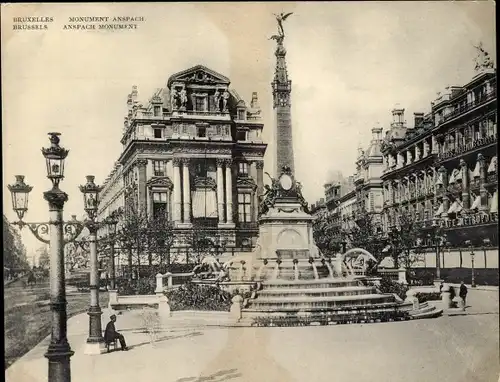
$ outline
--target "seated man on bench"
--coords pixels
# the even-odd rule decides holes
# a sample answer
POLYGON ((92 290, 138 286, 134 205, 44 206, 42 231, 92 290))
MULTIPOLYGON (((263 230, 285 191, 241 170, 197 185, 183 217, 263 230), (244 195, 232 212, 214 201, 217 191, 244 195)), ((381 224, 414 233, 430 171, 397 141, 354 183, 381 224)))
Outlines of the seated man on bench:
POLYGON ((105 331, 104 336, 105 343, 108 344, 112 343, 117 340, 119 340, 121 346, 121 350, 124 351, 128 350, 128 347, 126 345, 125 339, 123 335, 116 331, 115 325, 116 319, 116 315, 112 314, 114 315, 109 316, 111 321, 107 324, 105 331))

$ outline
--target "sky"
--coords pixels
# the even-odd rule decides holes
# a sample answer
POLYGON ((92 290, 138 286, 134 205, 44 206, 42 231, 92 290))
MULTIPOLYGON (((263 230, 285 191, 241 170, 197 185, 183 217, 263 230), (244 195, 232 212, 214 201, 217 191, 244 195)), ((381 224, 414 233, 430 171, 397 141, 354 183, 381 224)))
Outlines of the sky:
MULTIPOLYGON (((82 196, 77 186, 85 182, 85 175, 94 174, 98 183, 103 182, 121 152, 121 138, 127 95, 134 84, 138 86, 139 100, 146 103, 156 88, 164 87, 170 75, 198 64, 202 64, 230 78, 232 87, 249 103, 253 90, 258 92, 265 125, 263 138, 269 144, 265 159, 265 170, 272 172, 274 167, 273 128, 274 124, 270 84, 274 73, 274 42, 267 39, 277 31, 273 13, 294 12, 285 22, 288 70, 292 83, 292 116, 296 177, 304 185, 303 193, 311 204, 323 196, 323 186, 337 170, 348 176, 354 172, 358 145, 366 147, 370 142, 372 128, 378 125, 386 129, 391 121, 391 110, 397 104, 404 108, 410 126, 414 112, 429 112, 432 99, 447 86, 465 84, 474 74, 475 45, 480 41, 492 57, 496 57, 494 2, 399 2, 199 3, 61 4, 2 4, 2 96, 4 212, 10 220, 15 220, 7 185, 13 182, 15 174, 25 174, 27 183, 33 186, 26 221, 46 221, 48 208, 41 194, 50 188, 40 147, 49 145, 47 132, 61 131, 61 145, 70 150, 66 163, 66 177, 60 186, 70 196, 65 208, 65 219, 74 214, 83 218, 82 196), (62 30, 71 16, 132 16, 144 18, 134 30, 104 31, 62 30), (44 16, 53 18, 46 31, 13 30, 13 17, 44 16)), ((40 244, 25 231, 21 237, 30 251, 40 244)))

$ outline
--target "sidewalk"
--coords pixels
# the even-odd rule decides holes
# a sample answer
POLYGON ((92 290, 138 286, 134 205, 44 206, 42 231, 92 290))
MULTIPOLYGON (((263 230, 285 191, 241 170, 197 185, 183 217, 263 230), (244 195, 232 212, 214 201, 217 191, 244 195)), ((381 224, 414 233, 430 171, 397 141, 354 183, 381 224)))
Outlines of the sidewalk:
MULTIPOLYGON (((474 290, 493 291, 499 291, 499 286, 478 285, 477 285, 473 288, 470 284, 466 284, 466 286, 470 291, 470 289, 474 290)), ((448 285, 458 288, 460 287, 460 284, 449 283, 448 285)))
MULTIPOLYGON (((169 328, 158 333, 156 342, 152 344, 148 333, 143 328, 144 324, 138 310, 117 315, 116 329, 124 335, 130 350, 126 352, 118 350, 99 355, 91 356, 83 354, 88 331, 88 315, 83 313, 68 319, 68 340, 72 349, 75 353, 71 358, 71 378, 73 382, 101 381, 105 382, 122 380, 126 381, 143 380, 164 382, 171 381, 193 374, 193 370, 190 366, 192 360, 202 365, 210 361, 212 356, 217 353, 219 344, 223 344, 228 332, 227 328, 220 330, 216 328, 212 329, 180 328, 169 328), (181 359, 185 361, 175 364, 175 375, 165 375, 167 362, 174 359, 181 359), (196 341, 197 351, 193 351, 192 342, 196 341), (216 340, 223 338, 222 342, 216 340)), ((47 382, 48 360, 44 356, 50 341, 50 335, 6 370, 5 374, 7 382, 47 382)), ((102 322, 103 330, 112 313, 107 309, 103 309, 102 322)))
MULTIPOLYGON (((498 292, 499 290, 499 286, 478 285, 475 286, 477 287, 472 288, 470 284, 466 284, 468 290, 473 290, 490 291, 494 291, 498 292)), ((411 289, 420 290, 418 289, 426 290, 435 289, 435 286, 431 285, 425 286, 418 286, 414 285, 416 286, 411 286, 410 289, 411 289)), ((459 288, 461 284, 453 283, 446 283, 450 286, 454 286, 452 287, 459 288)))

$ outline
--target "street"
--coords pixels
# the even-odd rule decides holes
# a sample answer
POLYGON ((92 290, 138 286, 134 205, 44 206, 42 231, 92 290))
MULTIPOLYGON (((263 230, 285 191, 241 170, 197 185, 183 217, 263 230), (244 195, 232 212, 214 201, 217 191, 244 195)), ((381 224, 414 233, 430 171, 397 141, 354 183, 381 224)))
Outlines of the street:
MULTIPOLYGON (((138 322, 132 322, 129 312, 118 316, 117 327, 126 337, 130 352, 118 351, 98 356, 85 356, 83 352, 88 322, 85 314, 74 317, 68 323, 69 341, 75 353, 71 360, 73 382, 121 380, 142 380, 167 382, 236 381, 291 382, 295 381, 398 382, 402 381, 417 382, 497 382, 499 369, 498 330, 498 291, 471 290, 469 294, 469 309, 463 315, 445 316, 435 319, 383 323, 330 326, 279 328, 168 328, 159 334, 159 340, 153 345, 138 322)), ((7 370, 8 381, 45 381, 47 360, 42 357, 48 343, 48 338, 7 370)), ((103 323, 107 320, 109 312, 104 312, 103 323)))
MULTIPOLYGON (((51 323, 49 285, 47 279, 43 280, 39 280, 35 286, 24 286, 26 279, 16 281, 9 285, 4 290, 5 355, 5 368, 9 367, 13 362, 32 348, 48 335, 50 334, 51 323)), ((84 311, 88 308, 90 298, 88 293, 67 293, 67 299, 68 303, 67 308, 68 318, 84 311)), ((100 293, 101 304, 107 305, 107 293, 100 293)))

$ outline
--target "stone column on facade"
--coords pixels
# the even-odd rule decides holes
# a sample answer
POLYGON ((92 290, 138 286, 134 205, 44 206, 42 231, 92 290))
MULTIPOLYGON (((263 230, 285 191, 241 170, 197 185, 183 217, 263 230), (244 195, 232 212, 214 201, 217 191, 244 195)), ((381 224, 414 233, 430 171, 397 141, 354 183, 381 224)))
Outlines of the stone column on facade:
POLYGON ((403 155, 402 153, 398 153, 397 156, 397 168, 399 168, 403 167, 404 159, 403 155))
POLYGON ((435 135, 433 135, 432 138, 432 154, 437 154, 439 151, 438 147, 438 143, 437 139, 435 135))
POLYGON ((413 162, 413 156, 411 150, 412 149, 408 149, 406 153, 406 163, 407 165, 413 162))
POLYGON ((181 189, 182 191, 181 183, 180 166, 181 162, 180 158, 173 158, 172 165, 173 163, 173 181, 174 185, 173 190, 173 222, 181 222, 181 189))
POLYGON ((139 212, 146 212, 147 206, 147 175, 146 168, 148 163, 147 159, 139 159, 135 161, 135 164, 138 168, 138 192, 139 212))
POLYGON ((263 189, 264 189, 263 174, 264 162, 262 161, 258 161, 256 162, 257 176, 257 180, 256 178, 257 183, 257 187, 258 203, 260 203, 261 199, 262 196, 264 192, 263 189))
POLYGON ((425 139, 423 143, 423 157, 427 157, 429 155, 430 147, 429 143, 427 139, 425 139))
POLYGON ((447 194, 448 180, 448 175, 446 169, 442 166, 441 166, 438 171, 442 178, 443 186, 442 186, 444 191, 443 194, 443 211, 441 216, 444 220, 448 218, 449 202, 449 198, 447 194))
MULTIPOLYGON (((258 216, 259 198, 257 190, 257 186, 254 186, 252 190, 252 219, 253 223, 258 221, 258 216)), ((257 177, 257 172, 256 163, 258 162, 252 161, 250 164, 251 168, 250 172, 252 176, 252 178, 256 183, 257 177)))
POLYGON ((190 158, 182 158, 181 160, 183 168, 183 223, 190 223, 191 219, 191 199, 189 170, 190 158))
POLYGON ((419 196, 420 191, 420 187, 419 176, 418 172, 414 174, 415 181, 414 184, 414 194, 415 196, 419 196))
POLYGON ((460 161, 460 165, 462 174, 462 205, 463 211, 468 211, 470 208, 470 204, 469 183, 469 173, 468 166, 465 160, 461 159, 460 161))
POLYGON ((415 161, 417 161, 421 159, 421 150, 419 146, 419 145, 418 143, 415 147, 415 161))
POLYGON ((480 193, 481 203, 479 209, 481 211, 488 212, 488 192, 484 186, 486 182, 487 173, 486 162, 484 156, 480 153, 477 158, 477 162, 479 163, 480 175, 480 193))
POLYGON ((394 204, 393 188, 392 181, 389 181, 388 184, 388 195, 387 200, 388 200, 390 205, 394 204))
POLYGON ((233 206, 232 183, 232 159, 226 159, 225 161, 226 169, 225 173, 226 177, 226 221, 229 225, 233 223, 233 206))
POLYGON ((224 205, 224 187, 223 170, 224 160, 220 158, 216 159, 217 169, 217 197, 218 215, 219 223, 225 222, 224 205))

